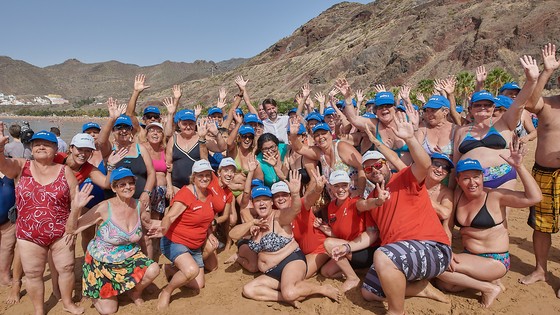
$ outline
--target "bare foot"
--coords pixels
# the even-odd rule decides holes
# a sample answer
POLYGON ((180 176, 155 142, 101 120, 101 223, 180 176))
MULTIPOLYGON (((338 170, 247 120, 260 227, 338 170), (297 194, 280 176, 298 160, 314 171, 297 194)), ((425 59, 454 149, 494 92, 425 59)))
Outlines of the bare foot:
POLYGON ((321 288, 322 291, 321 294, 329 298, 335 302, 340 302, 340 301, 342 297, 342 293, 336 288, 331 285, 325 285, 321 286, 321 288))
POLYGON ((79 314, 83 314, 85 310, 84 309, 83 307, 79 306, 74 303, 69 304, 71 305, 67 305, 63 306, 63 310, 72 314, 79 315, 79 314))
POLYGON ((341 287, 343 292, 346 292, 358 286, 360 282, 360 279, 356 277, 357 278, 347 278, 346 280, 341 287))
POLYGON ((430 283, 428 281, 428 283, 425 288, 416 295, 416 296, 421 297, 423 297, 438 301, 444 303, 450 303, 448 296, 441 291, 436 288, 430 283))
POLYGON ((135 304, 135 305, 140 306, 144 303, 144 300, 142 298, 142 292, 138 291, 135 287, 134 289, 128 291, 127 293, 128 295, 135 304))
POLYGON ((167 308, 169 305, 171 295, 165 290, 165 287, 160 293, 158 297, 157 309, 159 310, 163 310, 167 308))
POLYGON ((301 309, 301 302, 297 301, 284 301, 288 304, 291 305, 295 308, 297 309, 301 309))
POLYGON ((238 254, 236 253, 231 256, 225 261, 224 260, 224 264, 231 264, 237 261, 238 257, 238 254))
POLYGON ((497 279, 497 280, 490 282, 492 283, 499 286, 502 292, 505 292, 506 291, 506 287, 505 286, 501 281, 501 279, 497 279))
POLYGON ((482 304, 484 308, 489 308, 494 301, 501 292, 501 288, 494 284, 490 292, 482 292, 482 296, 481 303, 482 304))
POLYGON ((6 303, 12 305, 20 302, 21 294, 20 296, 21 286, 21 282, 17 282, 19 283, 13 283, 11 288, 6 299, 6 303))
POLYGON ((542 281, 546 281, 546 274, 535 270, 530 274, 518 280, 519 283, 527 285, 532 284, 536 282, 542 281))

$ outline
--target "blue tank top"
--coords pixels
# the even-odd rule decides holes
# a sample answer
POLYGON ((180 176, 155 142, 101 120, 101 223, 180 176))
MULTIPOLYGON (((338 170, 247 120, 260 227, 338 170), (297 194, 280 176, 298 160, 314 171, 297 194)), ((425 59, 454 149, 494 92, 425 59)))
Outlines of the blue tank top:
MULTIPOLYGON (((127 156, 125 157, 115 165, 116 168, 120 167, 124 167, 130 169, 136 178, 136 185, 135 192, 132 198, 138 199, 142 193, 144 189, 147 179, 147 169, 143 158, 142 158, 139 144, 136 145, 137 156, 127 156)), ((111 195, 114 196, 114 193, 111 195)))
POLYGON ((14 206, 15 202, 15 187, 14 180, 4 176, 4 177, 0 179, 0 225, 4 224, 4 223, 8 222, 8 211, 14 206))
MULTIPOLYGON (((93 185, 93 189, 91 193, 91 195, 95 197, 86 205, 86 208, 90 209, 102 201, 106 199, 105 198, 104 190, 100 187, 94 184, 89 177, 83 182, 83 183, 79 185, 80 189, 87 183, 89 183, 93 185)), ((104 175, 108 175, 104 164, 102 160, 97 167, 104 175)))

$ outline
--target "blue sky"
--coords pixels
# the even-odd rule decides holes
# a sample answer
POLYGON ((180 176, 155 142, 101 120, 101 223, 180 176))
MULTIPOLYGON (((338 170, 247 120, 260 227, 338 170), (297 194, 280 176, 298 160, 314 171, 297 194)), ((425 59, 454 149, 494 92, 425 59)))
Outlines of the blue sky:
MULTIPOLYGON (((240 0, 234 1, 218 0, 192 1, 100 0, 96 1, 66 0, 57 1, 33 0, 2 1, 2 26, 0 30, 0 55, 22 60, 40 67, 61 63, 70 58, 75 58, 86 63, 114 60, 143 66, 157 64, 166 60, 189 62, 197 60, 208 60, 219 61, 237 57, 253 57, 280 39, 289 35, 299 27, 339 1, 323 0, 295 0, 273 1, 240 0)), ((353 2, 367 3, 372 1, 358 0, 353 2)))

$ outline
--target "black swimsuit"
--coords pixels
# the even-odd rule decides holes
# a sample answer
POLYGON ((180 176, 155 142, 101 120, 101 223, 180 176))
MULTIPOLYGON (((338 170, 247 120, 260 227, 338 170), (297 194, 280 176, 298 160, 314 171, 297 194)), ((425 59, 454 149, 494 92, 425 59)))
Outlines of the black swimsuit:
POLYGON ((499 223, 495 223, 495 221, 489 212, 486 206, 488 196, 488 192, 483 205, 480 209, 476 215, 472 220, 470 226, 465 226, 459 223, 457 219, 457 209, 459 202, 462 195, 462 191, 455 207, 455 223, 459 228, 466 227, 470 227, 480 229, 488 229, 494 227, 503 223, 505 219, 499 223))

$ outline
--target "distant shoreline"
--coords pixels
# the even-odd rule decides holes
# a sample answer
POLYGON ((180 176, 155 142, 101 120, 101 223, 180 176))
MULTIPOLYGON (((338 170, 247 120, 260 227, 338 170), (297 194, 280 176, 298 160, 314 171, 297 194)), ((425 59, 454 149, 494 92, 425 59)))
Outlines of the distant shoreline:
POLYGON ((13 120, 41 120, 64 121, 74 121, 95 120, 100 120, 100 121, 109 119, 106 117, 84 116, 31 116, 11 115, 0 115, 0 120, 10 119, 13 120))

